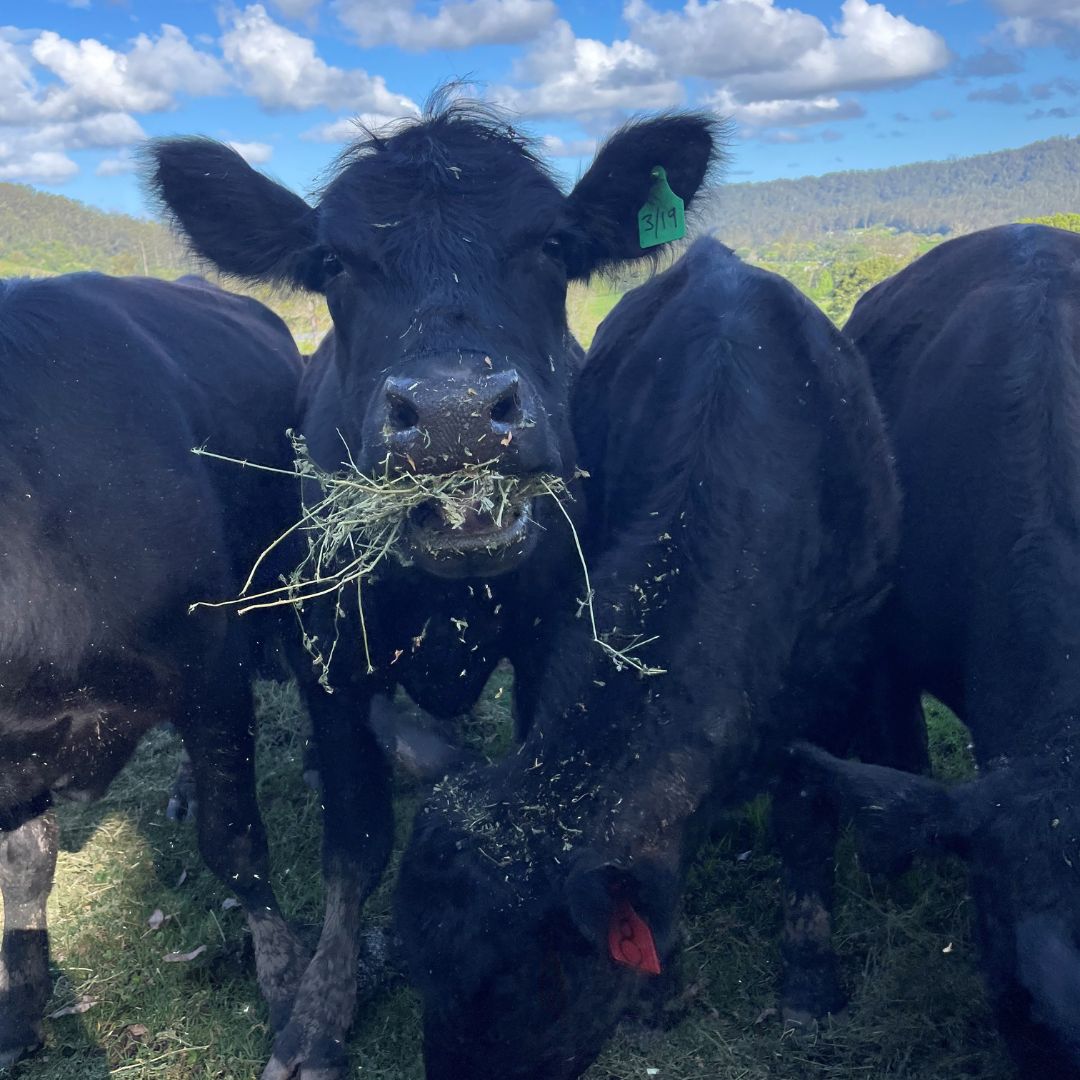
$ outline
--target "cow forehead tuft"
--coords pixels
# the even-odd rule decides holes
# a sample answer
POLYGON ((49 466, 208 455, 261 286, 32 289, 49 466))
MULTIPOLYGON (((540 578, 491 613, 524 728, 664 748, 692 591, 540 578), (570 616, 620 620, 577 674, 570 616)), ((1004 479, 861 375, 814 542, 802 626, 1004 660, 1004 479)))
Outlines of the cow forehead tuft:
POLYGON ((452 232, 464 242, 485 243, 485 239, 531 232, 551 222, 564 198, 544 163, 533 153, 530 143, 506 124, 456 108, 433 117, 401 122, 388 136, 374 132, 343 153, 321 195, 320 214, 324 236, 335 240, 338 233, 360 234, 364 244, 381 248, 412 247, 411 235, 452 232))

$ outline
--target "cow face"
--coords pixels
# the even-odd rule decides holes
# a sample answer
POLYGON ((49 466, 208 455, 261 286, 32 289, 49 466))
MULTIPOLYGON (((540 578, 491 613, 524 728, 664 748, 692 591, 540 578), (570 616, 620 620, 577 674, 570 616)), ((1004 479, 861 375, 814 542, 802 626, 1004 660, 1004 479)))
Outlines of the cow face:
POLYGON ((888 870, 916 852, 954 851, 970 864, 984 974, 1001 1029, 1024 1073, 1080 1078, 1080 789, 1068 751, 1053 751, 1008 763, 973 782, 953 788, 898 770, 840 760, 806 746, 798 752, 807 766, 809 782, 821 782, 855 821, 861 857, 867 868, 888 870))
POLYGON ((490 859, 490 836, 478 836, 461 822, 423 813, 403 862, 398 889, 395 915, 414 983, 422 995, 424 1010, 424 1055, 428 1080, 575 1080, 589 1067, 625 1009, 658 973, 670 950, 677 888, 671 870, 636 859, 632 870, 601 863, 586 848, 575 853, 574 866, 560 865, 555 851, 518 852, 520 859, 498 866, 490 859))
MULTIPOLYGON (((333 361, 314 393, 304 428, 313 457, 331 471, 344 459, 343 441, 362 472, 450 473, 486 462, 508 476, 567 475, 576 463, 567 417, 570 388, 580 357, 564 316, 567 283, 621 261, 649 256, 640 246, 637 219, 654 183, 652 169, 662 165, 674 192, 690 202, 718 153, 716 121, 699 115, 674 115, 630 125, 614 135, 570 195, 563 194, 529 143, 494 111, 474 104, 438 102, 422 116, 361 139, 341 160, 314 207, 250 168, 231 148, 203 139, 158 141, 149 151, 149 177, 153 190, 197 251, 228 273, 302 287, 325 294, 334 323, 333 361)), ((522 503, 495 517, 481 507, 452 529, 435 502, 415 511, 409 523, 416 561, 436 575, 499 573, 520 563, 536 538, 536 507, 522 503)))

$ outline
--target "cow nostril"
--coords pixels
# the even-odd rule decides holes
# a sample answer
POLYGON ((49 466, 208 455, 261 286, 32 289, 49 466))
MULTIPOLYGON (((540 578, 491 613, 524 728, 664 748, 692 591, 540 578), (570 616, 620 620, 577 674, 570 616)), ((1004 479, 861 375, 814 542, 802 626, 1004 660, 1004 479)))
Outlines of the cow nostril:
POLYGON ((405 431, 417 426, 419 422, 419 413, 415 406, 405 398, 394 395, 388 395, 388 422, 391 429, 398 432, 405 431))
POLYGON ((490 414, 492 421, 497 424, 510 425, 519 424, 523 418, 521 404, 516 389, 509 391, 491 407, 490 414))

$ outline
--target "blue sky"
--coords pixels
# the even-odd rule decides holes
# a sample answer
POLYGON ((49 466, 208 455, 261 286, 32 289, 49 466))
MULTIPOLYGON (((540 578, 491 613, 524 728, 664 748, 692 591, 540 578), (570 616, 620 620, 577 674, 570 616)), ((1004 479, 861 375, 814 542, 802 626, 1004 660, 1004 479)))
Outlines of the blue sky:
POLYGON ((0 0, 0 179, 24 182, 111 209, 146 213, 131 166, 131 151, 145 136, 200 132, 234 143, 249 160, 304 193, 348 137, 351 117, 383 118, 408 113, 443 79, 468 74, 488 97, 520 112, 522 125, 544 139, 559 168, 571 179, 585 166, 597 139, 634 112, 684 105, 714 109, 737 123, 730 180, 762 180, 979 153, 1080 130, 1080 0, 602 0, 154 0, 0 0))

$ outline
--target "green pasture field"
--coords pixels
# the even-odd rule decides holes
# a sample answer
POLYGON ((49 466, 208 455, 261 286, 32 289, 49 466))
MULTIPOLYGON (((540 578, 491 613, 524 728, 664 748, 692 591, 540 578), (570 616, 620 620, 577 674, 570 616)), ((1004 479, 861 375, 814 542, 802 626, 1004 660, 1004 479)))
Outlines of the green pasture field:
MULTIPOLYGON (((702 851, 691 869, 685 907, 680 991, 646 1022, 628 1019, 588 1075, 588 1080, 875 1080, 879 1078, 1004 1080, 1012 1075, 989 1018, 973 957, 964 870, 953 861, 918 865, 898 882, 882 886, 860 873, 849 840, 842 845, 838 874, 837 944, 852 1002, 845 1015, 812 1032, 786 1035, 774 1011, 779 923, 778 866, 767 839, 767 809, 761 801, 732 816, 729 827, 702 851)), ((161 731, 150 737, 101 803, 61 808, 62 851, 50 905, 55 983, 44 1051, 10 1071, 14 1080, 250 1080, 258 1075, 271 1046, 243 915, 197 856, 192 827, 168 822, 163 812, 179 753, 176 737, 161 731), (202 948, 193 959, 166 963, 164 956, 202 948)), ((274 851, 275 884, 289 916, 313 931, 319 917, 319 803, 301 779, 302 729, 293 687, 264 682, 258 686, 261 722, 258 758, 260 796, 274 851)), ((352 1068, 359 1079, 422 1080, 417 999, 399 979, 362 1001, 350 1043, 352 1068)), ((465 728, 472 745, 491 754, 508 746, 509 717, 506 673, 498 673, 465 728)), ((937 773, 954 780, 970 771, 964 731, 940 706, 930 708, 937 773)), ((422 791, 401 776, 396 782, 399 851, 422 791)), ((371 925, 387 925, 392 873, 366 909, 371 925)))
POLYGON ((573 286, 568 293, 567 302, 568 322, 571 330, 584 349, 588 348, 591 343, 598 325, 610 312, 621 297, 622 293, 602 280, 590 286, 573 286))

